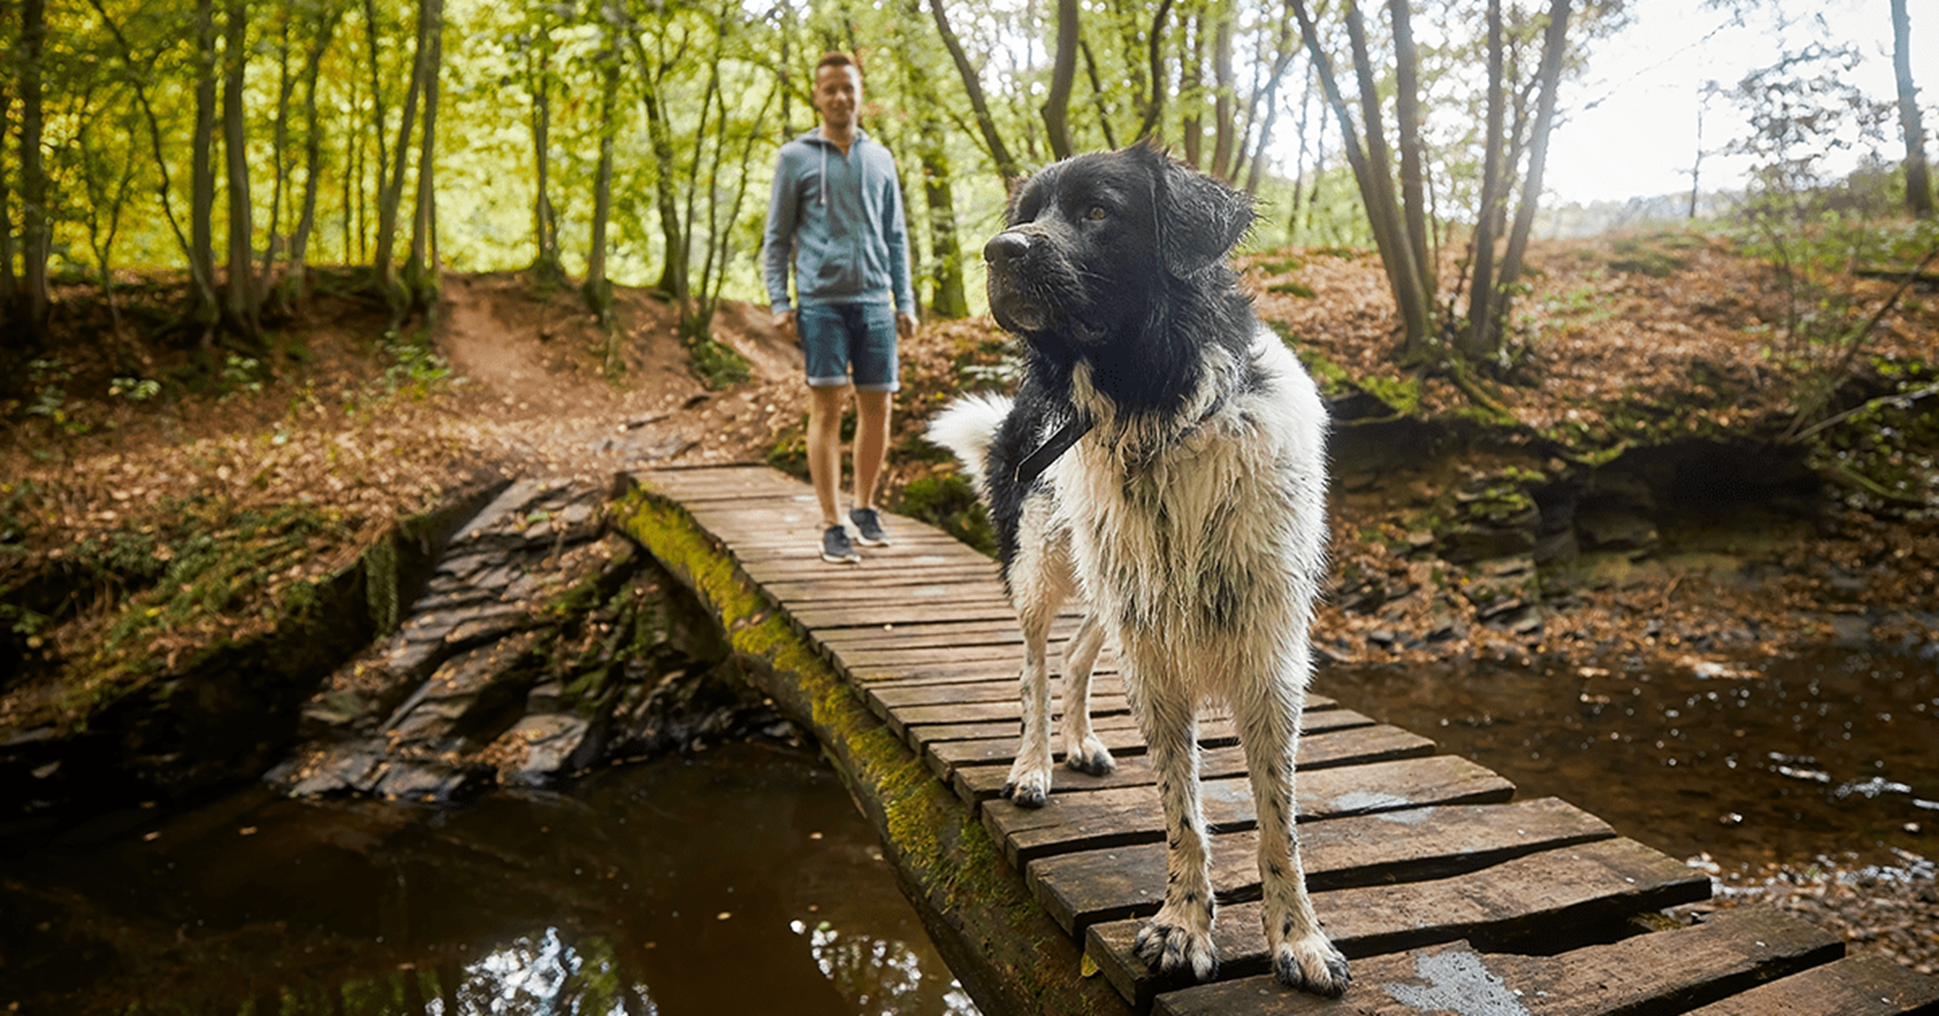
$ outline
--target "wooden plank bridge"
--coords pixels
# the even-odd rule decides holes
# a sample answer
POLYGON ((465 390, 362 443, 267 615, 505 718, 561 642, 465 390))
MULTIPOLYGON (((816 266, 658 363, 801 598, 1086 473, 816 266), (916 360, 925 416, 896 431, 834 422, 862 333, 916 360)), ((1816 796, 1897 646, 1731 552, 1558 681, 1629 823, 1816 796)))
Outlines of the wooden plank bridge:
POLYGON ((1130 950, 1139 921, 1155 911, 1166 878, 1157 790, 1107 649, 1092 693, 1098 729, 1120 764, 1105 778, 1058 768, 1049 806, 1024 810, 999 797, 1019 731, 1020 636, 993 562, 936 529, 891 516, 893 547, 870 550, 861 566, 830 567, 815 554, 820 514, 806 485, 764 466, 653 471, 628 478, 629 531, 718 612, 741 653, 761 658, 756 682, 814 728, 876 826, 945 955, 985 1010, 1210 1014, 1342 1012, 1807 1014, 1939 1012, 1939 983, 1874 956, 1848 956, 1837 937, 1767 907, 1725 910, 1685 927, 1659 911, 1710 896, 1709 878, 1557 798, 1521 799, 1502 776, 1318 695, 1310 696, 1299 754, 1299 832, 1316 908, 1335 943, 1353 960, 1354 988, 1334 1002, 1283 989, 1270 978, 1258 914, 1254 814, 1232 725, 1216 717, 1202 724, 1205 794, 1219 912, 1220 981, 1200 986, 1158 979, 1130 950), (811 652, 813 663, 750 633, 779 621, 811 652), (804 691, 824 666, 828 688, 804 691))

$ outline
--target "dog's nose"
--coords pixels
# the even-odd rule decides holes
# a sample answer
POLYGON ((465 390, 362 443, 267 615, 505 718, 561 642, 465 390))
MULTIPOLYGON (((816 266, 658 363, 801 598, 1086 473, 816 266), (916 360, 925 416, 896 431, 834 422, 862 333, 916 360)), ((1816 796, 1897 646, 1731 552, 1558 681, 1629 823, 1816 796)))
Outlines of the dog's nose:
POLYGON ((1021 258, 1027 254, 1031 245, 1030 238, 1024 233, 1013 231, 1004 231, 993 237, 984 248, 985 261, 994 265, 1004 265, 1021 258))

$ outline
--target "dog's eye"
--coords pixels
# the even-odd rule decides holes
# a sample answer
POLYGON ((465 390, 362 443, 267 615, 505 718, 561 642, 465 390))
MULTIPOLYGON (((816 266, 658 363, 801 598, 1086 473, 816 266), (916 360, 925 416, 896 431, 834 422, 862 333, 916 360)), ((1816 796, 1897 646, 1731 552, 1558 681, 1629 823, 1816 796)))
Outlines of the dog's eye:
POLYGON ((1109 214, 1106 208, 1101 205, 1093 205, 1085 212, 1085 218, 1091 221, 1101 221, 1107 218, 1109 214))

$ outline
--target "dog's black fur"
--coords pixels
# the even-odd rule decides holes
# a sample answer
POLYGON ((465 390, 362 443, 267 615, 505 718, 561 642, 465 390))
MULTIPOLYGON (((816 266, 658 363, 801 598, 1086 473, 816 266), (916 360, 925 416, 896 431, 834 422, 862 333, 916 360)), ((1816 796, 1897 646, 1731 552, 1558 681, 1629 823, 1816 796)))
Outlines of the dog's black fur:
POLYGON ((1056 418, 1070 407, 1070 372, 1079 359, 1090 361, 1098 388, 1129 414, 1174 414, 1199 381, 1204 358, 1199 342, 1217 342, 1241 358, 1256 326, 1250 300, 1240 293, 1225 254, 1245 235, 1255 217, 1249 200, 1144 145, 1120 152, 1079 157, 1044 168, 1014 192, 1006 229, 985 245, 992 313, 1001 326, 1026 339, 1029 371, 1017 400, 1027 416, 1056 418))

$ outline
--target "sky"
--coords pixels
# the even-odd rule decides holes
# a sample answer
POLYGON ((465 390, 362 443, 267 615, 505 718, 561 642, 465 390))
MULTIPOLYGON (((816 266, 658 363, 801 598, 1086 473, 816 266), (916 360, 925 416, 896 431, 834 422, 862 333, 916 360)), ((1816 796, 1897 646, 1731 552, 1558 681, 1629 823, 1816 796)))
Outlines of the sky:
MULTIPOLYGON (((1595 45, 1583 76, 1565 85, 1559 101, 1568 119, 1554 130, 1544 179, 1552 203, 1611 201, 1688 192, 1698 139, 1698 107, 1703 83, 1709 79, 1731 88, 1749 71, 1774 64, 1783 53, 1814 41, 1856 44, 1865 59, 1850 79, 1868 95, 1883 102, 1895 100, 1889 0, 1783 0, 1779 5, 1798 20, 1778 33, 1766 18, 1747 27, 1731 26, 1727 13, 1703 10, 1697 0, 1630 0, 1636 17, 1628 29, 1595 45)), ((1934 135, 1939 129, 1939 0, 1907 0, 1911 25, 1912 72, 1925 118, 1927 160, 1939 161, 1934 135)), ((1705 192, 1742 186, 1744 166, 1713 151, 1747 130, 1727 99, 1713 98, 1703 119, 1703 147, 1712 152, 1701 165, 1705 192)), ((1882 155, 1892 162, 1905 156, 1895 117, 1882 155)))

